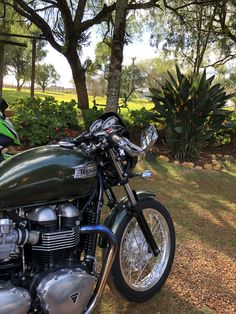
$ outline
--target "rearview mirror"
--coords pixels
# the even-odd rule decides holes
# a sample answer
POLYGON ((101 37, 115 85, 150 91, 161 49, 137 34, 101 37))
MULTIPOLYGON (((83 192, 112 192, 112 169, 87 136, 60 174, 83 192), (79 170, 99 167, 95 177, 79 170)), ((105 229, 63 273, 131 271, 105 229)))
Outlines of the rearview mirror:
POLYGON ((149 125, 142 131, 141 136, 141 146, 143 150, 147 150, 151 148, 157 140, 158 136, 156 129, 153 125, 149 125))

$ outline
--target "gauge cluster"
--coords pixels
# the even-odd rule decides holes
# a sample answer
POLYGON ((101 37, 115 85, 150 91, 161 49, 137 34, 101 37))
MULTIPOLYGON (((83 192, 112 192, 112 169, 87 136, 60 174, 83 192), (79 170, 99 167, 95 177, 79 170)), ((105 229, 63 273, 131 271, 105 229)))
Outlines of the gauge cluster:
POLYGON ((89 129, 92 133, 100 131, 104 131, 118 124, 118 120, 117 117, 113 116, 110 116, 104 121, 101 119, 96 120, 90 127, 89 129))
POLYGON ((97 119, 99 120, 94 121, 90 127, 90 129, 89 127, 90 132, 94 133, 95 132, 102 130, 103 120, 101 119, 97 119))

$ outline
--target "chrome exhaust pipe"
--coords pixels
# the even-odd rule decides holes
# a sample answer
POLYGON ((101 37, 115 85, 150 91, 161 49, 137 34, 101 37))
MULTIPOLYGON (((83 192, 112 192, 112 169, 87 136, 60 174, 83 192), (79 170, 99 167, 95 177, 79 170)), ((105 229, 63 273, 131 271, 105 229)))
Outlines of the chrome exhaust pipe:
POLYGON ((106 227, 102 225, 96 225, 92 226, 81 226, 80 231, 81 234, 90 234, 94 233, 103 235, 108 239, 109 243, 109 248, 107 256, 105 265, 103 267, 93 295, 90 300, 86 309, 83 314, 90 314, 93 310, 97 304, 101 296, 103 290, 107 281, 112 265, 116 255, 117 249, 117 241, 114 234, 111 230, 106 227))

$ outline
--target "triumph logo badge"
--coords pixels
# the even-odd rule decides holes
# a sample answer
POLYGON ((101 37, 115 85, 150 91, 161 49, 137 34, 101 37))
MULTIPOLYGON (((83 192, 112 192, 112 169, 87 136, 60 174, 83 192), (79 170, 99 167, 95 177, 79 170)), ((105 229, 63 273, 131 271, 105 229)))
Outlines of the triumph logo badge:
POLYGON ((84 178, 88 178, 96 176, 97 170, 96 164, 91 162, 88 162, 88 163, 74 167, 75 171, 74 175, 74 179, 84 178))
POLYGON ((70 296, 72 300, 73 303, 76 304, 80 295, 80 293, 74 293, 74 294, 70 296))

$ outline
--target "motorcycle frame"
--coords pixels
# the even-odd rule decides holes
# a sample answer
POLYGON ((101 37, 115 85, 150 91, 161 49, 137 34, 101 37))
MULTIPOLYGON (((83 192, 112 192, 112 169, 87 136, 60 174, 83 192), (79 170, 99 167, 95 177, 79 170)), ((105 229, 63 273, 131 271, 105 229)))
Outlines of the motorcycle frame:
MULTIPOLYGON (((125 207, 122 209, 125 209, 125 214, 131 215, 131 216, 136 218, 138 224, 154 256, 157 256, 160 252, 160 251, 152 234, 145 217, 141 206, 139 198, 136 192, 130 187, 128 174, 124 171, 122 165, 120 161, 117 157, 113 149, 109 149, 108 153, 113 164, 117 172, 119 179, 119 185, 123 186, 127 196, 126 201, 125 207)), ((111 187, 110 187, 104 191, 108 199, 108 204, 116 209, 117 201, 111 187)), ((147 193, 143 192, 148 196, 153 196, 155 195, 147 193)), ((101 244, 102 239, 99 243, 101 244)))

